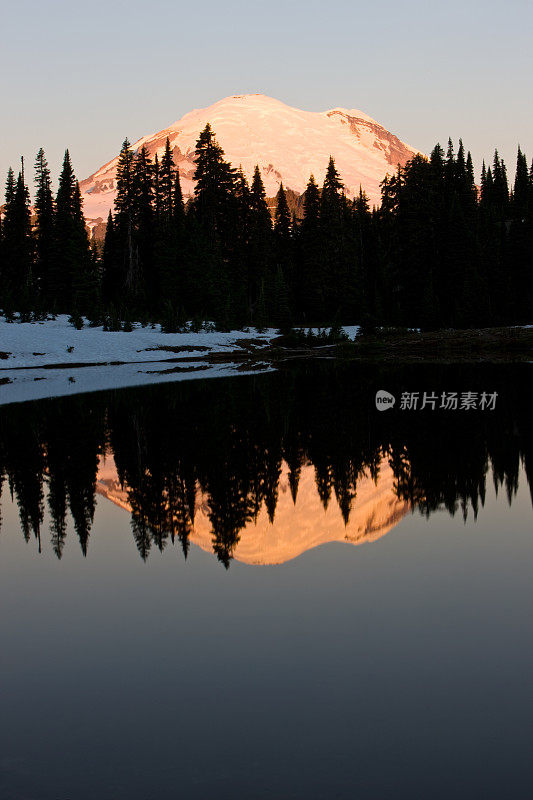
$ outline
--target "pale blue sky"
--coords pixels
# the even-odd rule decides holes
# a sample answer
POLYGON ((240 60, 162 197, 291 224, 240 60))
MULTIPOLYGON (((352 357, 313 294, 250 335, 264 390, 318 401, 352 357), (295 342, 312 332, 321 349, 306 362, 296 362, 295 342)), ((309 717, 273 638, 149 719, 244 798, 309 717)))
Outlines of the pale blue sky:
POLYGON ((204 107, 230 94, 261 92, 300 108, 317 111, 339 106, 362 109, 410 144, 428 152, 437 140, 462 137, 479 165, 482 157, 490 158, 497 145, 513 175, 517 143, 533 158, 533 0, 467 0, 444 3, 414 1, 302 0, 171 2, 167 0, 92 0, 84 3, 62 0, 5 0, 0 5, 1 134, 0 179, 3 185, 8 165, 18 166, 21 152, 31 165, 39 145, 44 147, 55 175, 65 147, 69 146, 80 180, 115 155, 126 134, 132 140, 165 127, 193 108, 204 107))

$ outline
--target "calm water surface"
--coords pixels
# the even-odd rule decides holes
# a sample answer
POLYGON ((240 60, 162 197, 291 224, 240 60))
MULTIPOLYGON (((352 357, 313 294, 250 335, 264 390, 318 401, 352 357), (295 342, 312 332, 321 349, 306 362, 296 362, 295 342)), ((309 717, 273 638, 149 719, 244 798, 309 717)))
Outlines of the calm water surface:
POLYGON ((523 366, 373 368, 322 364, 265 375, 178 384, 8 406, 0 409, 0 474, 4 474, 0 542, 0 797, 4 800, 144 800, 164 798, 531 798, 532 788, 533 574, 531 372, 523 366), (400 409, 401 392, 498 392, 495 410, 400 409), (373 400, 379 388, 398 397, 394 409, 378 413, 373 400))

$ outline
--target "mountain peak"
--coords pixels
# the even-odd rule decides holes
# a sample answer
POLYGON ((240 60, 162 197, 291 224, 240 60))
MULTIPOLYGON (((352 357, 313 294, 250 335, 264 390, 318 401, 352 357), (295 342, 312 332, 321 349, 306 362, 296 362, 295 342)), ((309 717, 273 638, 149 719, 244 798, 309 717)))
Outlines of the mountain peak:
MULTIPOLYGON (((344 183, 347 196, 354 197, 362 186, 373 205, 380 202, 379 185, 385 174, 395 172, 398 164, 403 165, 418 152, 360 110, 338 107, 323 111, 305 111, 288 105, 264 93, 230 95, 207 107, 193 110, 162 131, 143 137, 133 144, 133 148, 146 147, 151 157, 162 154, 168 136, 172 148, 175 164, 179 168, 184 197, 192 196, 194 189, 194 154, 196 141, 201 131, 209 121, 228 160, 235 166, 240 164, 250 180, 256 163, 260 167, 267 195, 273 198, 282 181, 285 187, 301 194, 305 189, 309 177, 312 173, 320 184, 323 180, 329 157, 333 156, 344 183)), ((115 200, 116 157, 81 183, 86 217, 90 220, 105 219, 115 200)))

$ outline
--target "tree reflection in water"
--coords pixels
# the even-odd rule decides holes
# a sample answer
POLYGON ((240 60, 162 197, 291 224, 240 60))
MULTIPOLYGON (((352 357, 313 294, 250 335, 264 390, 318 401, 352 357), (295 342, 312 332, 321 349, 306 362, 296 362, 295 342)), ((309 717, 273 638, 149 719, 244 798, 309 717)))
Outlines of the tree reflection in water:
POLYGON ((0 483, 6 483, 18 504, 22 534, 28 540, 35 535, 40 549, 45 502, 51 518, 51 547, 61 559, 70 511, 83 554, 87 554, 97 490, 130 511, 134 539, 143 560, 154 546, 162 551, 169 542, 179 544, 186 558, 191 540, 211 549, 227 568, 245 530, 255 524, 257 547, 241 544, 243 560, 283 560, 313 545, 336 538, 358 541, 384 534, 410 507, 428 516, 438 509, 476 515, 484 502, 486 482, 490 469, 496 488, 504 487, 510 504, 517 491, 521 464, 532 488, 532 434, 525 385, 527 365, 487 365, 382 367, 322 362, 284 368, 278 372, 259 376, 179 383, 13 405, 0 409, 0 483), (398 396, 403 391, 498 391, 496 411, 403 411, 398 406, 384 413, 375 411, 375 391, 384 388, 398 396), (290 518, 288 508, 297 503, 301 513, 290 518), (327 514, 318 520, 320 504, 327 514), (297 498, 302 484, 306 497, 297 498))

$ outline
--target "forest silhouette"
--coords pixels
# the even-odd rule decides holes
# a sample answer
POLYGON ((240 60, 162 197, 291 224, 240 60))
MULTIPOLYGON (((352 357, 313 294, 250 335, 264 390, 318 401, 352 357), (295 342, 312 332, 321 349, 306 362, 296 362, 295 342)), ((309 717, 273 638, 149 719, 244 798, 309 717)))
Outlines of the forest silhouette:
POLYGON ((529 168, 526 156, 518 147, 515 180, 510 187, 505 164, 496 150, 491 166, 484 166, 477 186, 472 159, 460 140, 457 152, 450 140, 446 152, 437 144, 428 159, 419 154, 382 180, 380 208, 371 209, 363 188, 350 200, 331 156, 321 188, 312 175, 301 197, 280 185, 273 208, 267 200, 259 166, 250 184, 242 171, 229 163, 209 124, 199 135, 195 150, 194 197, 184 202, 178 167, 168 138, 163 155, 153 163, 144 145, 135 151, 125 139, 117 162, 115 210, 108 216, 104 243, 89 238, 83 211, 82 196, 67 149, 55 198, 48 165, 42 148, 36 157, 34 214, 24 173, 8 172, 0 229, 0 304, 7 321, 43 320, 51 313, 70 313, 73 326, 82 328, 85 316, 94 327, 131 331, 133 321, 160 322, 166 332, 181 331, 191 321, 194 330, 207 321, 222 330, 252 326, 256 328, 356 324, 371 332, 376 326, 416 326, 427 330, 529 324, 532 310, 531 251, 533 240, 533 165, 529 168))

